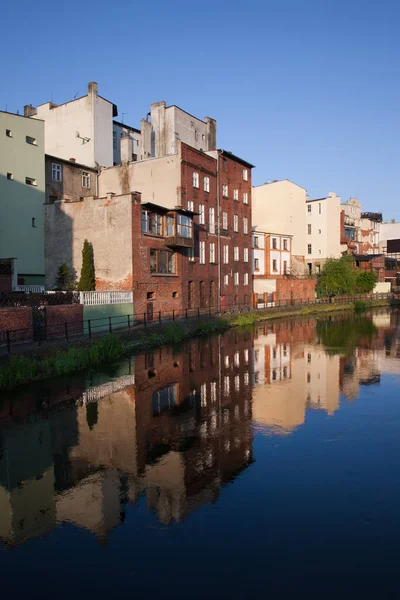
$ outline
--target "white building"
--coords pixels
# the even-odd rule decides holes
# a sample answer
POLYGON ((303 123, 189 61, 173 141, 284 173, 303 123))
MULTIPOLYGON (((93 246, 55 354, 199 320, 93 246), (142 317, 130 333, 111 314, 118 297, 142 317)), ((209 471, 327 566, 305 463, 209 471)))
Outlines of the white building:
POLYGON ((277 280, 281 279, 291 274, 291 258, 292 238, 288 235, 255 231, 252 236, 253 246, 253 291, 258 297, 258 304, 267 304, 274 301, 272 296, 277 290, 277 280))
POLYGON ((292 238, 292 270, 304 274, 304 260, 306 241, 305 225, 306 221, 305 212, 305 207, 307 196, 304 188, 288 180, 282 180, 253 187, 253 197, 252 224, 256 236, 258 232, 283 232, 292 238))
POLYGON ((197 149, 205 152, 216 149, 216 120, 205 116, 204 121, 190 114, 174 105, 167 107, 165 101, 152 103, 147 118, 141 120, 141 154, 143 158, 158 157, 177 153, 177 143, 181 141, 197 149))
POLYGON ((141 131, 135 128, 114 120, 113 123, 113 161, 114 165, 119 165, 123 160, 132 161, 138 161, 147 158, 142 155, 141 135, 141 131), (121 145, 121 140, 124 138, 129 138, 128 147, 130 151, 130 156, 125 157, 121 145))
POLYGON ((328 258, 339 258, 341 255, 341 246, 340 215, 341 211, 340 198, 335 193, 331 192, 328 197, 307 200, 306 205, 306 263, 310 274, 319 272, 328 258))
POLYGON ((98 95, 98 85, 94 82, 89 82, 87 95, 59 105, 52 102, 48 102, 37 107, 24 106, 24 115, 45 121, 45 153, 67 160, 73 159, 78 163, 93 167, 113 165, 113 118, 118 114, 116 105, 98 95))
POLYGON ((388 244, 388 240, 400 240, 400 222, 396 222, 393 218, 390 222, 387 221, 380 224, 379 252, 388 253, 388 249, 387 248, 388 244))

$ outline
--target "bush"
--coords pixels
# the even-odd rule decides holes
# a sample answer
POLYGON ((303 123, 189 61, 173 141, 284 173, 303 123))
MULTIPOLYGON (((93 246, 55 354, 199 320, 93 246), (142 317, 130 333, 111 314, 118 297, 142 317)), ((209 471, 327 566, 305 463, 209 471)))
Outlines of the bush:
POLYGON ((95 274, 94 258, 93 245, 85 239, 82 251, 82 265, 81 274, 78 287, 80 291, 94 291, 96 287, 95 274))
POLYGON ((367 306, 365 302, 357 300, 357 301, 354 302, 354 308, 356 312, 359 312, 365 310, 367 306))
POLYGON ((356 291, 360 293, 367 293, 371 292, 374 288, 378 278, 375 272, 371 271, 361 271, 357 273, 356 286, 356 291))
POLYGON ((248 313, 250 314, 242 315, 238 316, 235 320, 234 323, 239 326, 244 326, 253 325, 257 320, 257 315, 254 313, 248 313))
POLYGON ((71 291, 76 289, 76 277, 74 272, 64 263, 58 268, 57 276, 55 284, 55 291, 71 291))

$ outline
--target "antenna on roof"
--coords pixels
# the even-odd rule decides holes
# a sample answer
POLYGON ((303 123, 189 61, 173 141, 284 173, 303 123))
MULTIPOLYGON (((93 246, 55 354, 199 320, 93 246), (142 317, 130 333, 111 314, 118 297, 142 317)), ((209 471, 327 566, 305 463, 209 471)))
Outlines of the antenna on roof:
POLYGON ((121 115, 121 123, 124 124, 124 115, 129 114, 126 112, 122 112, 121 115))
POLYGON ((74 96, 74 101, 78 95, 79 92, 77 92, 74 96))

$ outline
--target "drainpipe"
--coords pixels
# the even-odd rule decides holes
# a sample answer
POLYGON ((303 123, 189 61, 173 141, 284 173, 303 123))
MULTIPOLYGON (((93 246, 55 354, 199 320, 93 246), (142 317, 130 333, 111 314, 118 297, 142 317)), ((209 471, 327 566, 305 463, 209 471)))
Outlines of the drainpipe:
POLYGON ((97 199, 98 197, 98 180, 100 173, 101 172, 97 171, 96 176, 96 186, 95 193, 97 199))

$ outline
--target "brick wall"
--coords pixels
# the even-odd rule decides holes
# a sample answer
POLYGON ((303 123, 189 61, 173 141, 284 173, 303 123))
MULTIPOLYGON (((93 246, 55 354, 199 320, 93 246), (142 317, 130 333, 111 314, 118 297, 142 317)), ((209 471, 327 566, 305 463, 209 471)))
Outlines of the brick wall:
POLYGON ((68 326, 68 332, 70 335, 83 333, 83 306, 79 304, 75 304, 71 305, 66 305, 46 306, 46 321, 47 337, 65 337, 66 333, 65 326, 66 322, 68 326))
POLYGON ((12 292, 12 275, 4 274, 0 274, 0 293, 8 293, 12 292))
POLYGON ((32 329, 32 309, 29 307, 18 308, 14 307, 8 308, 0 308, 0 329, 5 331, 15 332, 10 335, 11 341, 31 341, 33 332, 32 329))
POLYGON ((276 301, 296 301, 315 300, 315 289, 316 281, 312 279, 285 279, 276 281, 276 301))

